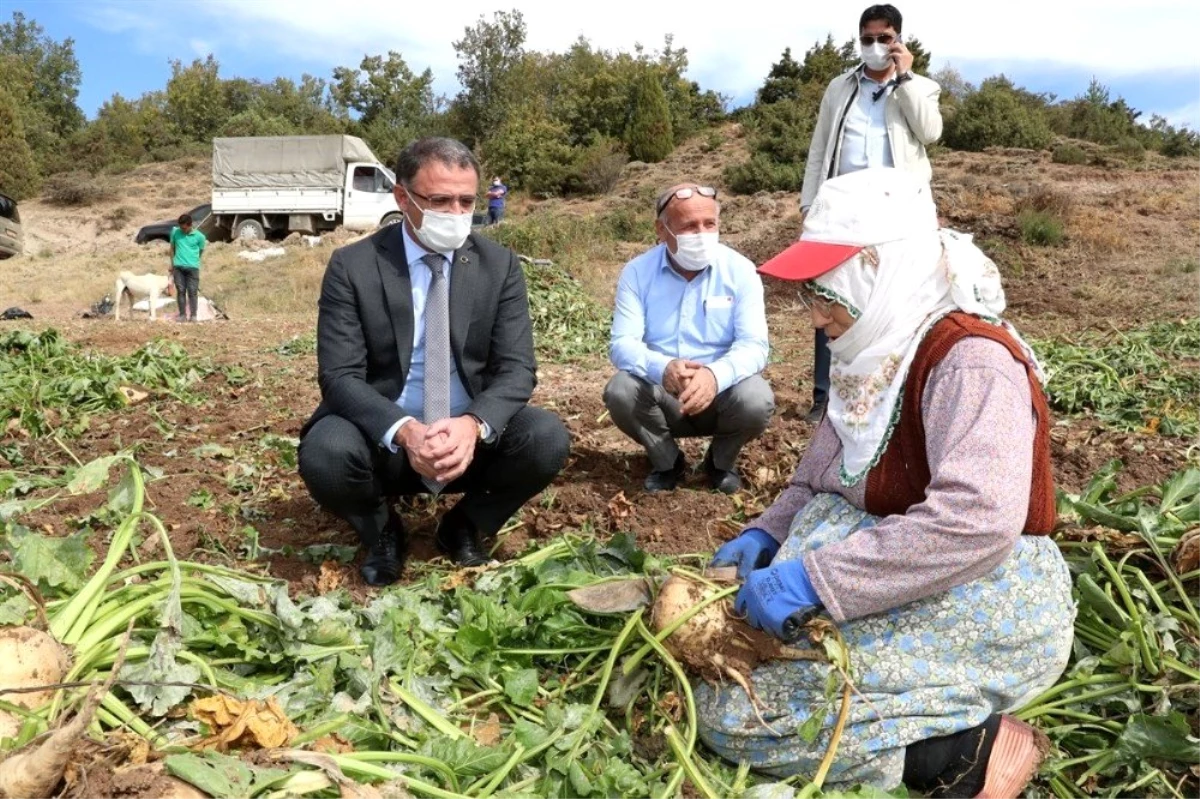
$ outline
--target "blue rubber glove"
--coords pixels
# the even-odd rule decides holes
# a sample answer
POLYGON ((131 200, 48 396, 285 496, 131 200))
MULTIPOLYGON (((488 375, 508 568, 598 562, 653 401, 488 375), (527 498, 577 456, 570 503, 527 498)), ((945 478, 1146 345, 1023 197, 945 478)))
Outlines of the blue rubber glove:
POLYGON ((735 602, 735 611, 746 618, 748 623, 783 640, 783 626, 786 619, 794 613, 821 606, 821 602, 808 576, 801 559, 784 562, 750 573, 737 594, 735 602))
POLYGON ((709 566, 737 566, 737 577, 743 581, 753 570, 767 567, 781 546, 768 532, 758 528, 750 528, 718 549, 709 566))

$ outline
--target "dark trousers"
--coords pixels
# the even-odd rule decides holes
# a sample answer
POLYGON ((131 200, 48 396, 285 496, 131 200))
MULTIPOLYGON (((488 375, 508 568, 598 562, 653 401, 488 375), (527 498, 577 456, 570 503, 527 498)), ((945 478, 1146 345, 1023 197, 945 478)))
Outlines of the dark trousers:
POLYGON ((813 397, 814 405, 822 405, 827 403, 830 384, 830 377, 831 355, 828 344, 828 338, 823 329, 816 329, 814 340, 814 374, 813 397))
MULTIPOLYGON (((411 467, 404 449, 394 454, 374 441, 368 441, 359 428, 341 416, 329 415, 313 424, 299 445, 299 471, 312 497, 321 507, 347 521, 364 544, 376 542, 387 521, 389 497, 429 493, 417 472, 411 467)), ((464 475, 444 488, 443 493, 463 493, 455 508, 467 518, 482 536, 493 536, 518 509, 549 484, 565 465, 570 445, 569 434, 558 416, 548 410, 527 406, 514 415, 501 435, 492 444, 477 443, 474 458, 464 475)))
POLYGON ((498 223, 502 218, 504 214, 504 206, 499 207, 488 207, 488 224, 490 225, 498 223))
POLYGON ((179 316, 195 319, 197 315, 199 280, 199 269, 174 266, 173 271, 174 282, 179 316), (185 311, 190 308, 190 315, 185 311))

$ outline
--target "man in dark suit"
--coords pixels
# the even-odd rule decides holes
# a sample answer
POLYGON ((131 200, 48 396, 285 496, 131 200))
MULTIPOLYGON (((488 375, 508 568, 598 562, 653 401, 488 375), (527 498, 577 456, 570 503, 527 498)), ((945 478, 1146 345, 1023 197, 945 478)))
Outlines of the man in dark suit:
POLYGON ((409 144, 397 158, 395 196, 406 220, 335 251, 325 273, 319 303, 317 334, 318 379, 323 400, 300 434, 299 470, 313 498, 324 508, 348 521, 368 551, 360 571, 368 584, 385 586, 399 578, 405 551, 405 532, 389 498, 425 492, 465 494, 440 522, 436 538, 439 548, 462 566, 486 563, 484 539, 495 534, 513 513, 546 486, 563 467, 569 450, 569 434, 556 414, 527 405, 537 378, 524 273, 514 252, 470 231, 479 178, 479 166, 469 148, 450 138, 425 138, 409 144))

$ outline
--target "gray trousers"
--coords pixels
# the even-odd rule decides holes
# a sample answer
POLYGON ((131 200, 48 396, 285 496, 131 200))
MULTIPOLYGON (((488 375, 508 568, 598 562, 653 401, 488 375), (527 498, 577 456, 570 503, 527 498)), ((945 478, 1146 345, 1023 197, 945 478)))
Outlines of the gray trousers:
POLYGON ((679 449, 675 442, 677 438, 713 436, 709 452, 714 466, 723 470, 732 470, 742 446, 765 431, 774 410, 774 396, 769 384, 760 374, 754 375, 719 393, 707 409, 694 416, 684 416, 678 401, 662 387, 621 370, 611 378, 604 391, 604 403, 617 427, 645 448, 654 471, 670 470, 679 455, 679 449))

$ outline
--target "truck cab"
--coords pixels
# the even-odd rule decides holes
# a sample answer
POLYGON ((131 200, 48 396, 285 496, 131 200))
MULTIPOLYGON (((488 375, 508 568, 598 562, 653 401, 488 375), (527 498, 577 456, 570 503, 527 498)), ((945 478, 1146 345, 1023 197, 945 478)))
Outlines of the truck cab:
POLYGON ((383 223, 400 220, 396 218, 389 219, 389 214, 400 214, 393 192, 396 182, 394 174, 379 163, 349 163, 347 171, 343 226, 352 230, 371 230, 383 223))

